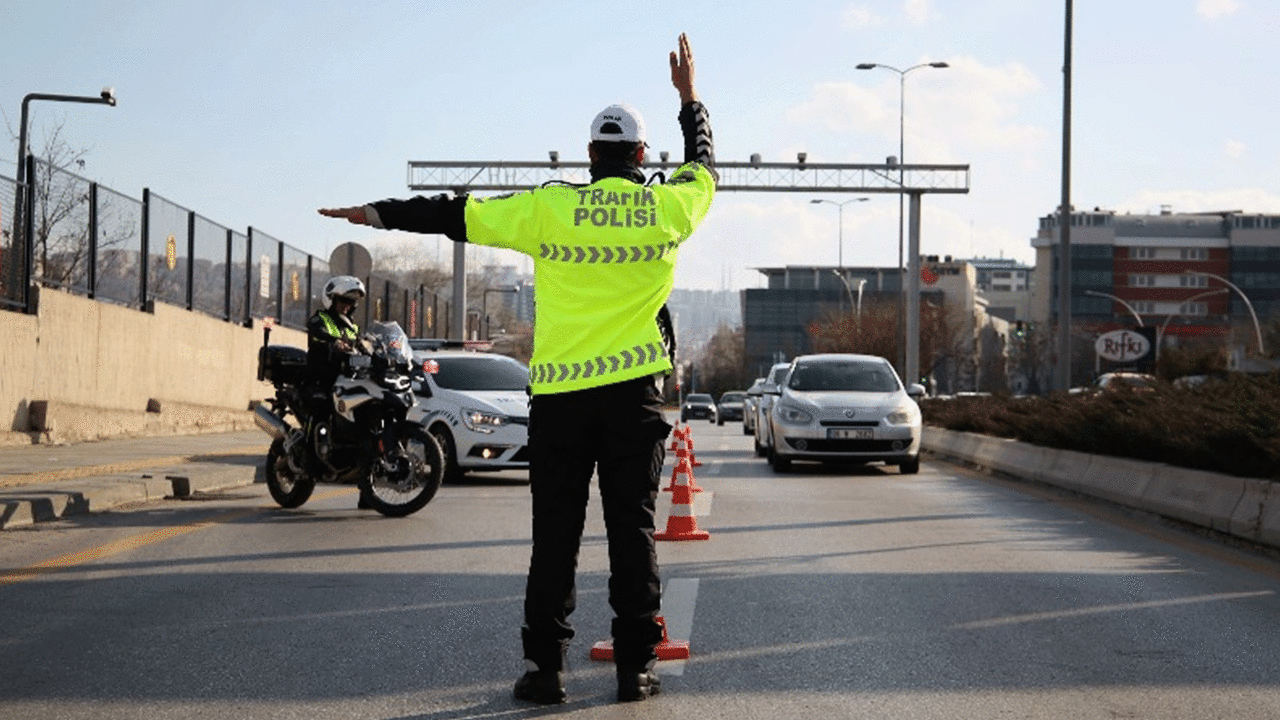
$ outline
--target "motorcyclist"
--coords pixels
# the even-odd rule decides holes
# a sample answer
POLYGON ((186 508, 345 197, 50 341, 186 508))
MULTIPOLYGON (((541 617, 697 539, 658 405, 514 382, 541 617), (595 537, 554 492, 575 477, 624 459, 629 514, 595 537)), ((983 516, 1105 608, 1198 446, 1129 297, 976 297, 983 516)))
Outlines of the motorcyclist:
MULTIPOLYGON (((308 350, 307 359, 310 384, 310 419, 308 435, 318 455, 322 442, 317 433, 322 424, 332 426, 332 410, 331 391, 348 358, 362 351, 358 325, 351 319, 359 302, 366 295, 365 286, 359 278, 344 275, 332 277, 325 285, 324 293, 329 305, 316 311, 308 320, 308 350)), ((358 505, 361 509, 370 507, 362 492, 358 505)), ((323 474, 322 467, 312 467, 313 472, 323 474)))
POLYGON ((319 309, 308 319, 308 368, 312 381, 326 390, 331 387, 339 374, 347 357, 357 352, 359 327, 351 318, 358 303, 366 294, 364 284, 359 278, 344 275, 331 278, 324 287, 324 294, 328 302, 327 307, 319 309))

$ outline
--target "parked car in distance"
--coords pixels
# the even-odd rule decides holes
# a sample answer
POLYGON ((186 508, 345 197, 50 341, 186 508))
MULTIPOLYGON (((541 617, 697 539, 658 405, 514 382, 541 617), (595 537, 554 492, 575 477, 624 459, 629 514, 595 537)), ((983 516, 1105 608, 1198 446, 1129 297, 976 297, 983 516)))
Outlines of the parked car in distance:
POLYGON ((1095 392, 1118 389, 1122 387, 1126 387, 1138 390, 1147 390, 1153 388, 1159 381, 1155 376, 1144 373, 1119 371, 1100 374, 1089 386, 1070 388, 1069 393, 1095 392))
POLYGON ((925 388, 918 384, 904 386, 888 360, 878 356, 849 354, 816 354, 797 357, 773 402, 770 413, 774 436, 768 451, 769 461, 775 472, 786 472, 795 460, 829 463, 857 463, 880 462, 898 467, 902 474, 918 473, 922 418, 916 399, 925 396, 925 388))
POLYGON ((753 436, 756 424, 756 410, 762 393, 762 389, 765 379, 763 378, 757 378, 747 391, 744 399, 743 410, 743 434, 753 436))
POLYGON ((528 394, 529 372, 526 365, 508 356, 463 349, 460 342, 411 338, 415 361, 424 364, 424 377, 414 388, 417 401, 426 412, 425 426, 440 444, 445 458, 445 482, 459 482, 467 472, 528 469, 528 394))
POLYGON ((759 457, 766 456, 772 437, 772 429, 770 425, 770 407, 775 397, 780 391, 780 384, 791 366, 791 362, 774 364, 767 375, 761 389, 762 393, 755 413, 756 417, 754 446, 755 454, 759 457))
POLYGON ((745 396, 745 391, 730 391, 722 394, 717 404, 717 425, 723 425, 726 420, 733 421, 741 421, 743 417, 745 396))
POLYGON ((716 422, 716 405, 710 394, 692 393, 687 395, 681 407, 681 422, 686 422, 690 419, 706 419, 712 422, 716 422))

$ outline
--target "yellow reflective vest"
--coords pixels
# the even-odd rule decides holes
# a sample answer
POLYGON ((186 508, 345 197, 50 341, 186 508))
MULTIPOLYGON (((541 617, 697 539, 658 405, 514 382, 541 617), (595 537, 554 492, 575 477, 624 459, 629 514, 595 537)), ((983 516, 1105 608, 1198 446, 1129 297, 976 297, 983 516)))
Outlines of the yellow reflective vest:
POLYGON ((512 195, 489 198, 469 197, 465 208, 466 240, 475 244, 516 250, 530 256, 534 261, 536 304, 534 350, 530 365, 531 391, 536 395, 586 389, 669 371, 672 367, 655 318, 672 290, 678 249, 704 219, 715 193, 715 179, 703 165, 691 162, 678 168, 667 183, 647 186, 619 177, 604 178, 586 186, 552 185, 512 195))

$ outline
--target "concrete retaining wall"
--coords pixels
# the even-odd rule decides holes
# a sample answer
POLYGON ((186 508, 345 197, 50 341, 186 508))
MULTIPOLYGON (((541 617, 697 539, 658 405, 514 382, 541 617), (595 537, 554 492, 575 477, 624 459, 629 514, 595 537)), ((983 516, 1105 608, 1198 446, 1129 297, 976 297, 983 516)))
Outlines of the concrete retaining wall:
MULTIPOLYGON (((271 386, 256 380, 257 351, 262 341, 262 324, 248 328, 157 302, 153 312, 145 312, 53 290, 41 290, 36 315, 0 311, 0 334, 6 346, 0 354, 0 444, 43 442, 77 442, 112 437, 252 429, 249 403, 268 396, 271 386)), ((305 347, 305 332, 276 327, 271 342, 305 347)))
POLYGON ((1280 548, 1280 489, 1275 481, 1251 479, 1134 460, 1045 448, 1006 439, 925 426, 921 449, 1003 473, 1056 486, 1280 548))

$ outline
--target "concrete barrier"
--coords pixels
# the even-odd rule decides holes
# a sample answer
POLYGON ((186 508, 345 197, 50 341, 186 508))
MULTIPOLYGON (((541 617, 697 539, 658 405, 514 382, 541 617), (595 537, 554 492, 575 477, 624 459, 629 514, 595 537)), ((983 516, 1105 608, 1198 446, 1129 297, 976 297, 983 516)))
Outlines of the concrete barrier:
POLYGON ((1231 534, 1259 541, 1262 536, 1263 517, 1267 508, 1275 483, 1263 480, 1246 479, 1243 484, 1243 493, 1230 517, 1228 530, 1231 534))
MULTIPOLYGON (((0 358, 0 444, 72 443, 116 437, 227 431, 252 428, 249 403, 271 394, 270 386, 256 379, 257 352, 262 340, 262 325, 256 320, 252 329, 161 303, 148 312, 42 288, 36 316, 0 311, 0 332, 6 340, 0 358)), ((271 342, 306 348, 306 333, 276 326, 271 342)))
POLYGON ((1144 491, 1141 499, 1144 507, 1159 514, 1224 532, 1231 532, 1231 519, 1245 492, 1245 478, 1158 464, 1158 470, 1144 491))
POLYGON ((921 444, 922 450, 956 459, 999 472, 1060 487, 1271 546, 1280 547, 1280 490, 1275 482, 1170 466, 1164 464, 1039 447, 1015 441, 925 426, 921 444))
POLYGON ((1104 456, 1092 456, 1087 469, 1080 481, 1080 490, 1088 494, 1118 503, 1132 505, 1138 503, 1144 495, 1160 467, 1156 464, 1123 458, 1104 456))

